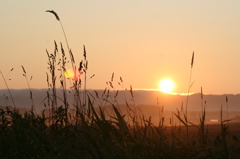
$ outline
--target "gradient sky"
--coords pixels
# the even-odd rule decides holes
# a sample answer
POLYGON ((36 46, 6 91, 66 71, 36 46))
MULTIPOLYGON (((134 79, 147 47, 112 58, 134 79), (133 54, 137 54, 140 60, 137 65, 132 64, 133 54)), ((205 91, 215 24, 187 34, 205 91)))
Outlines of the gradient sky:
MULTIPOLYGON (((200 92, 201 85, 205 93, 211 94, 240 93, 240 10, 240 0, 227 1, 223 0, 196 1, 188 0, 169 0, 165 1, 155 0, 81 0, 73 0, 69 1, 63 0, 40 1, 24 0, 0 0, 0 69, 6 77, 10 69, 15 68, 7 77, 13 79, 8 82, 9 87, 18 89, 28 87, 22 73, 21 65, 24 66, 29 76, 34 76, 30 84, 32 88, 46 88, 47 57, 45 49, 52 51, 54 47, 53 41, 62 42, 66 46, 62 32, 59 24, 51 14, 44 12, 49 9, 56 11, 60 17, 64 27, 72 50, 77 61, 82 60, 82 46, 86 45, 89 67, 88 75, 97 74, 94 78, 88 81, 88 88, 95 89, 104 89, 113 72, 116 78, 115 85, 121 75, 125 83, 123 87, 129 87, 130 83, 136 89, 158 89, 158 84, 161 79, 170 78, 175 81, 176 87, 175 92, 181 93, 187 91, 189 77, 192 52, 195 51, 195 59, 192 77, 194 84, 190 92, 200 92)), ((6 88, 1 77, 0 79, 0 89, 6 88)))

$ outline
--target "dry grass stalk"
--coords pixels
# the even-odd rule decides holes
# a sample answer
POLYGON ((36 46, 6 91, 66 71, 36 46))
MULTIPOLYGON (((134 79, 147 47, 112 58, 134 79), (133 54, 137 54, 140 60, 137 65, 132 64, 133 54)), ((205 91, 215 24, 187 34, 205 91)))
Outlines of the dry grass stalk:
POLYGON ((33 96, 30 85, 30 81, 32 80, 32 76, 31 75, 30 80, 28 80, 27 73, 24 67, 24 66, 21 65, 23 72, 23 76, 25 77, 29 91, 30 95, 31 102, 32 106, 31 107, 31 111, 36 113, 36 110, 34 105, 33 96))
MULTIPOLYGON (((0 73, 4 81, 6 87, 10 96, 13 106, 16 107, 15 102, 14 101, 10 90, 6 80, 1 70, 0 69, 0 73)), ((12 68, 10 72, 13 71, 13 68, 12 68)))
POLYGON ((189 84, 187 93, 186 108, 184 116, 186 124, 187 124, 186 126, 187 130, 187 137, 188 137, 188 106, 189 96, 190 90, 193 84, 192 81, 192 71, 194 63, 194 52, 192 53, 191 66, 190 75, 189 80, 189 84))

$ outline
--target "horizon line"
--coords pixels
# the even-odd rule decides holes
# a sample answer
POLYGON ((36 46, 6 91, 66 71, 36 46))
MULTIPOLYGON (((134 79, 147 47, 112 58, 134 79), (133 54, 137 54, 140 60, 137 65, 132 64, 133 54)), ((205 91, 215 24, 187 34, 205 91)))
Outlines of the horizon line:
MULTIPOLYGON (((189 94, 187 93, 182 93, 170 92, 166 92, 159 90, 161 89, 157 89, 149 88, 151 89, 140 88, 131 89, 134 91, 153 91, 160 92, 165 94, 174 95, 179 95, 183 96, 192 95, 201 94, 201 92, 190 92, 189 94)), ((203 93, 203 95, 240 95, 240 93, 203 93)), ((10 88, 9 90, 18 90, 16 91, 24 90, 28 90, 29 92, 29 88, 10 88)), ((125 88, 127 89, 123 89, 111 90, 109 88, 109 91, 130 91, 130 89, 129 89, 125 88)), ((48 88, 30 88, 30 90, 46 90, 50 88, 48 88)), ((104 91, 104 89, 96 89, 90 88, 86 90, 104 91)), ((5 89, 0 89, 0 91, 3 90, 8 90, 7 88, 3 88, 5 89)), ((55 88, 60 90, 62 88, 55 88)), ((66 90, 70 90, 72 89, 68 89, 66 90)), ((83 88, 82 90, 84 90, 83 88)))

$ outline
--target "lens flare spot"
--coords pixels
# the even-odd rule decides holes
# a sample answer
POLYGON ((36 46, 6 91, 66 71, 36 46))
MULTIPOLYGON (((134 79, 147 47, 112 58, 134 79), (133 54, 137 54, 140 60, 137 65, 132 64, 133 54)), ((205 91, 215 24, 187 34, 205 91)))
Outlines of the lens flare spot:
POLYGON ((76 81, 80 78, 81 72, 80 72, 77 70, 71 69, 67 69, 64 73, 65 77, 74 81, 76 81))

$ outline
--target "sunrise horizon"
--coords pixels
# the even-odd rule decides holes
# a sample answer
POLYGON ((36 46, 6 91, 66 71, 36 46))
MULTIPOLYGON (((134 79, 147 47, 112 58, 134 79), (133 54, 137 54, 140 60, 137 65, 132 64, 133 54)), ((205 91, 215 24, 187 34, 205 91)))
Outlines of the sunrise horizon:
MULTIPOLYGON (((83 46, 85 46, 89 68, 87 77, 88 81, 87 88, 92 89, 104 89, 114 71, 116 83, 123 77, 125 87, 133 86, 133 88, 159 89, 159 82, 167 78, 174 80, 175 87, 172 93, 183 93, 188 92, 190 72, 193 84, 189 92, 200 92, 201 86, 206 94, 240 94, 239 76, 237 69, 239 65, 240 49, 237 42, 240 36, 239 23, 240 15, 237 7, 240 3, 236 1, 229 3, 223 1, 203 2, 191 2, 185 1, 173 3, 153 1, 149 3, 142 1, 136 3, 124 1, 120 2, 77 2, 73 5, 63 1, 57 2, 67 7, 64 9, 52 2, 47 3, 43 2, 35 3, 29 1, 28 3, 2 1, 0 7, 1 28, 0 49, 1 54, 0 69, 10 88, 17 89, 28 88, 26 80, 22 75, 22 66, 24 66, 29 77, 33 77, 29 84, 31 88, 43 88, 48 87, 46 83, 48 70, 46 49, 50 54, 54 52, 54 45, 61 46, 65 49, 67 60, 72 59, 68 54, 69 48, 75 58, 77 66, 83 58, 83 46), (61 25, 51 12, 45 11, 53 11, 58 14, 61 25), (195 55, 194 65, 191 69, 191 60, 193 51, 195 55), (64 35, 61 28, 64 27, 64 35), (90 78, 93 74, 96 77, 90 78), (227 10, 222 11, 223 7, 227 10)), ((3 79, 1 78, 0 89, 6 89, 3 79)), ((66 63, 66 69, 72 69, 71 63, 66 63)))
POLYGON ((74 1, 58 0, 44 1, 20 0, 16 1, 6 0, 0 0, 0 7, 0 123, 0 158, 6 159, 13 158, 41 158, 126 159, 153 159, 157 158, 172 159, 201 159, 205 158, 218 159, 237 159, 240 155, 240 75, 239 71, 240 65, 240 0, 213 0, 209 1, 193 0, 170 1, 152 0, 123 0, 119 1, 109 0, 92 0, 74 1))

